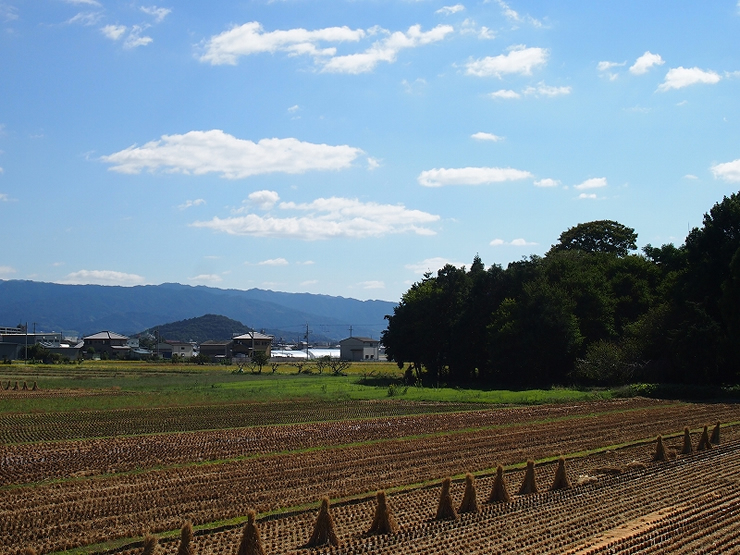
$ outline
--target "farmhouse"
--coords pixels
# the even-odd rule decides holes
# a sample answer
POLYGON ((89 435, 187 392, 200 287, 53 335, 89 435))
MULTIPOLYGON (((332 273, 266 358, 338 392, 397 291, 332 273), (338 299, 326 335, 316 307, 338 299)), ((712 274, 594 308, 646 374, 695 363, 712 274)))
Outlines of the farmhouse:
POLYGON ((232 353, 233 341, 225 341, 210 340, 200 343, 200 354, 208 356, 213 362, 232 357, 232 353))
POLYGON ((350 337, 340 341, 340 359, 348 361, 377 361, 379 358, 379 340, 365 337, 350 337))
POLYGON ((185 342, 170 340, 166 340, 157 344, 157 352, 162 358, 169 359, 174 355, 176 355, 181 358, 189 358, 194 356, 194 348, 193 344, 185 342))
POLYGON ((232 351, 234 357, 244 357, 251 358, 254 352, 260 351, 265 353, 269 359, 271 355, 271 347, 273 336, 253 331, 232 337, 233 343, 232 351))
POLYGON ((128 344, 129 337, 105 330, 83 338, 84 346, 85 350, 89 350, 91 346, 96 354, 107 353, 110 357, 122 358, 126 357, 129 353, 131 349, 128 344))

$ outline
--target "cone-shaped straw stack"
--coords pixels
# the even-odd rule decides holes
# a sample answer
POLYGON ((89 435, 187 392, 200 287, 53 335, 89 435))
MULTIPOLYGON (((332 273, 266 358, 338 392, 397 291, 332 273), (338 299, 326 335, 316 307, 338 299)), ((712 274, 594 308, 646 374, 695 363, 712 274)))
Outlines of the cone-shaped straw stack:
POLYGON ((191 520, 187 520, 183 525, 181 531, 181 537, 177 555, 195 555, 195 550, 190 544, 193 537, 193 528, 191 520))
POLYGON ((381 490, 376 493, 377 505, 375 515, 368 533, 369 535, 378 534, 395 534, 398 530, 398 525, 388 505, 385 491, 381 490))
POLYGON ((315 547, 329 544, 334 546, 338 546, 339 542, 335 532, 334 523, 330 511, 330 503, 328 497, 324 497, 321 502, 321 506, 318 514, 313 533, 307 545, 309 547, 315 547))
POLYGON ((503 475, 503 466, 498 465, 491 492, 488 499, 488 503, 499 502, 510 502, 510 498, 503 475))
POLYGON ((560 456, 558 462, 558 467, 557 467, 553 483, 551 487, 551 491, 554 491, 562 489, 570 489, 571 486, 567 476, 565 465, 565 458, 562 456, 560 456))
POLYGON ((525 476, 519 491, 519 495, 525 495, 535 493, 539 492, 538 491, 535 479, 534 465, 535 465, 534 461, 528 460, 525 472, 525 476))
POLYGON ((143 550, 142 555, 154 555, 158 550, 158 541, 156 537, 150 534, 147 534, 144 539, 144 546, 143 550))
POLYGON ((715 426, 714 428, 710 439, 710 443, 715 445, 719 445, 720 443, 720 422, 718 421, 715 426))
POLYGON ((696 450, 701 451, 706 450, 711 448, 708 431, 708 426, 704 426, 703 431, 701 436, 696 450))
POLYGON ((27 547, 23 549, 21 553, 23 555, 37 555, 37 553, 35 549, 31 547, 27 547))
POLYGON ((691 441, 690 432, 688 427, 684 427, 684 437, 683 446, 681 454, 686 455, 693 453, 693 447, 691 441))
POLYGON ((243 531, 242 538, 238 552, 238 555, 265 555, 265 553, 256 523, 256 514, 254 510, 248 510, 248 520, 244 527, 243 531))
POLYGON ((662 436, 658 434, 656 442, 656 449, 655 453, 653 457, 653 461, 667 461, 668 459, 667 453, 663 441, 662 436))
POLYGON ((435 520, 457 520, 458 515, 454 507, 450 491, 451 487, 451 479, 448 477, 443 480, 441 492, 435 520))
POLYGON ((465 489, 463 499, 460 507, 458 510, 459 513, 476 513, 480 512, 477 502, 477 494, 473 475, 467 472, 465 480, 465 489))

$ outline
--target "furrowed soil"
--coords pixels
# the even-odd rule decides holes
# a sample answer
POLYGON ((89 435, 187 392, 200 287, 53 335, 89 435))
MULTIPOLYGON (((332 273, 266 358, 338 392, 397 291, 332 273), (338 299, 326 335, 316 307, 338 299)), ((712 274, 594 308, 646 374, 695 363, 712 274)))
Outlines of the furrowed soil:
POLYGON ((186 518, 198 528, 193 543, 196 554, 236 553, 247 510, 255 509, 267 553, 650 553, 739 552, 740 443, 740 405, 667 402, 639 399, 473 410, 473 406, 407 402, 323 403, 314 401, 164 409, 156 411, 92 411, 73 414, 74 433, 64 429, 66 414, 5 414, 0 431, 0 554, 16 554, 28 546, 43 554, 82 547, 89 552, 122 551, 131 555, 142 552, 141 536, 148 532, 159 534, 163 553, 177 553, 178 541, 172 539, 186 518), (464 472, 476 473, 480 513, 463 515, 455 522, 434 522, 441 478, 455 475, 452 492, 456 505, 462 498, 464 472), (684 426, 689 426, 695 448, 703 426, 722 421, 721 444, 709 450, 653 463, 656 435, 663 434, 668 451, 681 451, 684 426), (318 499, 329 496, 341 546, 302 550, 312 531, 318 499), (377 489, 385 489, 401 531, 394 535, 368 536, 377 489), (486 504, 498 463, 504 465, 511 503, 486 504), (528 459, 537 459, 536 478, 541 493, 515 496, 523 477, 522 465, 528 459), (555 471, 554 458, 565 454, 572 489, 548 492, 555 471))

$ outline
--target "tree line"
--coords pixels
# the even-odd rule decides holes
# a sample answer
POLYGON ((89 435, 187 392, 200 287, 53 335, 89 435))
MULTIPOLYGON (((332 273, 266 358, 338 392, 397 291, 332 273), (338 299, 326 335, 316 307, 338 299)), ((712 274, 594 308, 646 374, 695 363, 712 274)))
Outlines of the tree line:
POLYGON ((547 386, 557 384, 614 385, 639 381, 716 384, 737 384, 740 359, 740 192, 717 202, 704 217, 702 226, 691 230, 683 245, 646 246, 637 253, 635 230, 610 219, 584 223, 566 230, 544 256, 534 255, 503 267, 495 264, 487 268, 476 254, 469 269, 446 265, 434 275, 427 273, 402 296, 381 338, 389 358, 407 369, 407 379, 515 387, 547 386))

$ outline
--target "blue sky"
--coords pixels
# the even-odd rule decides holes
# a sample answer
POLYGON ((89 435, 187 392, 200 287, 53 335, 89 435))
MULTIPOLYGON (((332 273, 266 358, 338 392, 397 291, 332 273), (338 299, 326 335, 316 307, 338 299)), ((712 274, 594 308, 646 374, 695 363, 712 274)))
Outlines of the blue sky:
POLYGON ((483 1, 457 3, 432 0, 257 0, 209 3, 190 1, 156 4, 127 0, 0 0, 0 212, 5 238, 0 259, 0 279, 129 285, 171 282, 239 289, 260 288, 396 301, 427 270, 434 271, 446 262, 469 265, 477 252, 487 266, 546 252, 563 230, 582 222, 609 218, 636 229, 640 245, 680 244, 713 204, 740 187, 740 2, 730 1, 581 2, 483 1))

